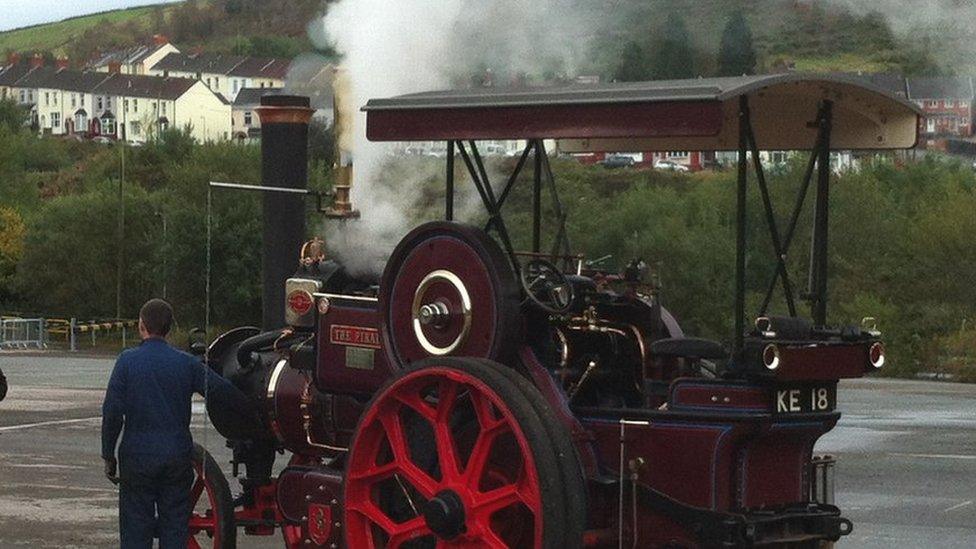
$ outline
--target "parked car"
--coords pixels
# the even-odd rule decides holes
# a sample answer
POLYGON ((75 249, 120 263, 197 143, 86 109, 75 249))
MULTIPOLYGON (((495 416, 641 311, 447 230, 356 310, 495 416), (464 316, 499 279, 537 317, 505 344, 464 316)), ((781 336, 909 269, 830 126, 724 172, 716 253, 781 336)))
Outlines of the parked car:
POLYGON ((659 160, 654 163, 653 167, 656 169, 673 171, 678 172, 688 172, 689 168, 688 167, 669 160, 659 160))
POLYGON ((618 168, 633 167, 635 163, 635 161, 633 157, 622 155, 611 155, 606 157, 606 158, 602 163, 605 168, 612 169, 618 168))

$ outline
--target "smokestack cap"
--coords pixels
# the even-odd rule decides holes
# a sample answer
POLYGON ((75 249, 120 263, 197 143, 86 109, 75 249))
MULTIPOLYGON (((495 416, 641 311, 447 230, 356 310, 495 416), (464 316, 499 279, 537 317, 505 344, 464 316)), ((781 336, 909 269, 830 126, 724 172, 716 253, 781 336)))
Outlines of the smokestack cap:
POLYGON ((310 108, 310 98, 306 96, 282 95, 266 95, 261 97, 261 106, 284 107, 297 107, 310 108))

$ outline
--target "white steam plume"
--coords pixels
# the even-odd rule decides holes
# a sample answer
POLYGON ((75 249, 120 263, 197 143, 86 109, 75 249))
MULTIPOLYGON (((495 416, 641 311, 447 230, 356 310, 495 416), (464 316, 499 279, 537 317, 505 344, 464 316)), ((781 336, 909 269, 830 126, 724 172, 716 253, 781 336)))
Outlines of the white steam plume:
MULTIPOLYGON (((358 109, 370 99, 453 87, 481 71, 491 69, 499 86, 518 75, 551 78, 574 73, 584 42, 583 12, 569 8, 579 0, 541 0, 530 2, 516 0, 343 0, 330 6, 326 15, 309 27, 312 39, 324 40, 342 55, 341 65, 348 74, 354 106, 358 109)), ((395 181, 382 181, 384 167, 391 147, 366 141, 364 114, 356 112, 354 126, 352 203, 362 216, 360 220, 344 222, 340 230, 328 231, 329 247, 354 274, 378 273, 395 243, 411 228, 407 213, 415 202, 420 185, 432 176, 429 172, 395 181)), ((459 214, 468 208, 460 203, 459 214)))

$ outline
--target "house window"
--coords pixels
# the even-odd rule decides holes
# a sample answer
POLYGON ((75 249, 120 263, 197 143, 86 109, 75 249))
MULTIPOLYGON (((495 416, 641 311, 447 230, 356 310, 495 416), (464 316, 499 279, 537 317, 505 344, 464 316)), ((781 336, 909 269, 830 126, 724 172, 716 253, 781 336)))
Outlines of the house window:
POLYGON ((689 153, 686 151, 668 151, 667 153, 667 157, 670 158, 684 158, 689 156, 689 153))
POLYGON ((264 82, 261 82, 260 84, 260 88, 265 88, 265 86, 264 82))
POLYGON ((928 118, 926 121, 926 131, 929 133, 934 133, 936 129, 936 120, 933 118, 928 118))
POLYGON ((208 77, 206 79, 206 85, 210 88, 212 89, 211 83, 211 79, 212 78, 208 77))
POLYGON ((28 102, 32 102, 31 103, 34 101, 33 96, 33 92, 32 90, 28 90, 27 95, 28 93, 28 102))
POLYGON ((216 89, 219 89, 220 85, 219 81, 219 77, 215 77, 214 81, 214 85, 216 89))
POLYGON ((54 93, 53 96, 53 103, 56 107, 58 104, 58 93, 54 93))
POLYGON ((141 125, 139 121, 130 122, 130 132, 132 136, 141 136, 141 125))
POLYGON ((158 102, 154 103, 152 103, 152 109, 154 114, 157 112, 158 108, 158 102))
POLYGON ((72 94, 71 97, 71 106, 72 108, 76 107, 77 101, 77 94, 72 94))
POLYGON ((924 106, 927 108, 931 108, 932 109, 937 108, 939 102, 935 101, 930 101, 928 100, 924 102, 924 106))
POLYGON ((139 101, 138 99, 134 99, 133 102, 133 111, 136 113, 138 113, 138 107, 139 101))
POLYGON ((168 103, 164 102, 162 104, 162 114, 165 115, 167 114, 167 104, 168 103))
POLYGON ((80 106, 83 107, 85 106, 85 94, 83 93, 81 94, 80 95, 80 106))
POLYGON ((21 90, 19 93, 19 99, 20 103, 25 103, 26 101, 26 94, 24 90, 21 90))
POLYGON ((955 107, 954 100, 950 99, 946 99, 948 100, 945 100, 945 108, 950 108, 950 109, 955 107))
POLYGON ((123 107, 124 112, 128 113, 129 111, 129 100, 124 98, 123 107))
POLYGON ((45 92, 44 96, 45 100, 45 106, 49 106, 50 104, 50 94, 49 92, 45 92))
POLYGON ((102 134, 114 135, 116 132, 116 123, 114 118, 104 118, 101 120, 102 124, 102 134))
POLYGON ((100 110, 104 109, 103 108, 103 98, 99 96, 99 97, 96 98, 97 109, 100 110))
POLYGON ((244 113, 244 123, 247 127, 252 125, 252 112, 248 111, 244 113))
POLYGON ((52 128, 60 128, 61 121, 61 117, 60 113, 56 112, 52 112, 54 113, 51 113, 51 122, 52 128))

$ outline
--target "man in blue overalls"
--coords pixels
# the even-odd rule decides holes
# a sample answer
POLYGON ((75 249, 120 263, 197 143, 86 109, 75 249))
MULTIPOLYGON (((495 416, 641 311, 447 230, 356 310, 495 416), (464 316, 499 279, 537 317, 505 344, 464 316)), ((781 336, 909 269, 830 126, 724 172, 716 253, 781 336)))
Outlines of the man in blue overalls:
POLYGON ((190 491, 193 480, 192 457, 193 444, 189 427, 191 416, 191 399, 194 392, 203 395, 210 391, 233 390, 228 380, 211 372, 195 357, 171 347, 164 339, 173 324, 173 311, 168 302, 154 298, 140 308, 139 329, 143 341, 137 348, 126 350, 119 356, 111 376, 103 404, 102 449, 106 475, 113 483, 120 484, 120 535, 122 549, 151 548, 154 536, 159 535, 161 549, 187 548, 190 513, 190 491), (118 450, 119 462, 115 457, 116 444, 124 424, 125 430, 118 450))

